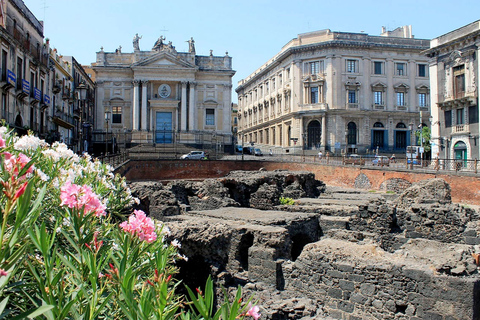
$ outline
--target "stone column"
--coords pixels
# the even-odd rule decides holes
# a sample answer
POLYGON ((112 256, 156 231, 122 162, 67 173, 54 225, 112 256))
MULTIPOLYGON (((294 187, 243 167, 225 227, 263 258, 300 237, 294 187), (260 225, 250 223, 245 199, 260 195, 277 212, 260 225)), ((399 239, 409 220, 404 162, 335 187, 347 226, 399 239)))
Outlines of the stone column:
POLYGON ((140 81, 138 80, 134 80, 132 84, 133 84, 134 88, 133 96, 132 113, 132 128, 133 132, 138 130, 139 118, 139 89, 140 81))
POLYGON ((195 103, 195 88, 196 82, 191 81, 193 82, 189 82, 190 87, 189 100, 189 125, 188 127, 189 131, 195 130, 196 128, 195 121, 196 119, 195 114, 196 116, 195 103))
POLYGON ((180 130, 182 131, 186 131, 187 127, 187 89, 186 91, 187 82, 182 80, 181 85, 181 111, 180 130))
POLYGON ((143 80, 142 83, 142 96, 141 115, 141 129, 142 131, 146 131, 147 129, 147 90, 148 80, 143 80))
POLYGON ((327 130, 326 119, 326 115, 325 113, 322 117, 321 128, 322 131, 321 136, 321 150, 322 148, 324 153, 326 149, 327 139, 327 130))

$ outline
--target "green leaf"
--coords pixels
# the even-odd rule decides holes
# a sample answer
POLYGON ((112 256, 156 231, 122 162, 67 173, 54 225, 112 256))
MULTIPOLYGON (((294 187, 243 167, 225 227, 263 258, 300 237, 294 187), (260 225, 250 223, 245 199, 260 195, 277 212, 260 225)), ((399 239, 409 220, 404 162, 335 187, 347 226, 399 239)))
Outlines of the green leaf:
POLYGON ((4 298, 0 304, 0 315, 3 314, 3 310, 5 309, 5 305, 6 306, 9 299, 8 295, 5 299, 4 298))

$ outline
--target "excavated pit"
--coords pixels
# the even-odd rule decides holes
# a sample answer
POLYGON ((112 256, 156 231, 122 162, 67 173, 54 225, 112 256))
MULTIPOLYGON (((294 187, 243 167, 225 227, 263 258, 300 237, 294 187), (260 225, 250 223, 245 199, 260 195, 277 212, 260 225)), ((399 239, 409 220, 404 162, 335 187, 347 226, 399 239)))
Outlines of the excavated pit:
POLYGON ((273 171, 241 172, 237 171, 223 178, 206 180, 202 182, 176 181, 163 185, 159 183, 131 183, 134 194, 143 196, 141 206, 153 217, 165 222, 171 230, 173 239, 178 239, 182 244, 182 253, 189 257, 188 262, 179 262, 180 272, 178 277, 191 287, 202 286, 210 273, 217 284, 226 287, 229 292, 241 284, 247 294, 254 294, 261 307, 262 319, 462 319, 480 319, 480 278, 474 256, 480 252, 480 218, 475 210, 450 202, 450 186, 440 179, 425 180, 417 184, 407 185, 396 194, 327 187, 308 172, 273 171), (295 205, 280 205, 280 197, 295 198, 295 205))

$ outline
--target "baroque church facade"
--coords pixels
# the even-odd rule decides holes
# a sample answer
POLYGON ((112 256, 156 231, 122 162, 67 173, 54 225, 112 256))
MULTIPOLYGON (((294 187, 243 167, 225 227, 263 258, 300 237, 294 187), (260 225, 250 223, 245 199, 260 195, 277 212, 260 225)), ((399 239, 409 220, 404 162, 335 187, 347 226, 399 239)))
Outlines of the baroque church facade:
POLYGON ((133 39, 133 53, 122 53, 121 46, 114 52, 106 52, 102 49, 97 54, 96 62, 91 65, 95 72, 97 87, 96 119, 95 128, 96 133, 107 132, 118 136, 119 142, 128 131, 132 144, 163 144, 182 143, 187 144, 222 143, 227 146, 232 143, 231 124, 231 101, 232 79, 235 72, 232 68, 232 59, 227 53, 223 56, 214 56, 211 49, 209 56, 196 55, 195 44, 192 37, 189 41, 189 52, 178 52, 171 42, 166 42, 163 35, 156 41, 151 50, 145 51, 140 50, 140 38, 137 33, 133 39))
POLYGON ((388 32, 384 27, 380 36, 373 36, 363 33, 333 32, 329 29, 301 34, 286 44, 281 51, 245 79, 240 80, 236 89, 238 96, 239 139, 246 143, 252 142, 271 147, 313 149, 338 153, 363 153, 373 150, 388 152, 404 152, 407 146, 417 144, 414 131, 421 126, 429 126, 429 89, 428 58, 421 52, 428 48, 429 40, 414 39, 410 26, 404 26, 388 32))

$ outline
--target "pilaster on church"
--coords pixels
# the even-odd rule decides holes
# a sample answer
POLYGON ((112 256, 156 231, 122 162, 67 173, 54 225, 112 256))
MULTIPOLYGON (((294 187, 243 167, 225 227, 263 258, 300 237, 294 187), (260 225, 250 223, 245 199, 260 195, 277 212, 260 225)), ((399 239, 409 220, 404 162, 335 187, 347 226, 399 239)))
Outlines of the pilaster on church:
POLYGON ((139 91, 140 81, 135 79, 132 83, 134 88, 133 93, 132 114, 132 128, 133 132, 138 130, 139 118, 139 97, 140 99, 139 91))
POLYGON ((143 131, 147 131, 147 98, 147 89, 149 81, 147 80, 142 80, 142 95, 141 114, 141 130, 143 131))

